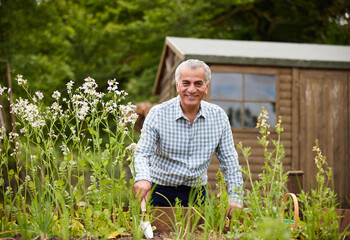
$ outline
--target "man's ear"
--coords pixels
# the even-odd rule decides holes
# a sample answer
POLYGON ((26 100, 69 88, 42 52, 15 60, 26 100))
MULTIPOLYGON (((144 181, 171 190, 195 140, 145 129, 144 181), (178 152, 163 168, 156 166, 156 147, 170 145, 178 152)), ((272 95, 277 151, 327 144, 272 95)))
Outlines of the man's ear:
POLYGON ((179 85, 177 81, 176 82, 176 88, 178 94, 179 92, 179 85))
POLYGON ((205 94, 208 94, 209 88, 210 83, 207 83, 206 85, 206 89, 205 94))

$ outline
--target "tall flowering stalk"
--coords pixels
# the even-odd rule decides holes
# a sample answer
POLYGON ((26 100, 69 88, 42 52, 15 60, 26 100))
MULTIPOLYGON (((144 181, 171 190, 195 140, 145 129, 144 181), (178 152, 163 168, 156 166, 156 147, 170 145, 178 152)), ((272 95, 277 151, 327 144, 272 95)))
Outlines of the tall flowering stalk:
POLYGON ((231 230, 235 233, 235 237, 240 237, 239 233, 244 232, 247 239, 256 239, 261 237, 264 232, 272 231, 277 236, 276 239, 289 239, 290 234, 287 229, 287 225, 279 220, 282 210, 282 199, 286 192, 287 173, 284 171, 282 161, 285 155, 284 147, 280 139, 280 136, 283 130, 281 117, 275 126, 275 131, 277 135, 276 141, 270 137, 270 127, 267 123, 268 113, 263 107, 262 111, 258 118, 257 127, 259 130, 260 135, 257 140, 262 147, 264 154, 265 162, 262 168, 263 172, 259 175, 259 179, 254 181, 250 169, 249 159, 250 153, 250 147, 243 147, 242 143, 237 144, 237 148, 241 151, 247 165, 246 169, 243 168, 243 173, 246 175, 252 190, 246 189, 244 200, 245 208, 244 214, 240 216, 245 221, 231 230), (263 225, 264 222, 273 222, 274 224, 271 229, 267 229, 268 226, 263 225), (268 147, 271 142, 274 147, 268 147))
MULTIPOLYGON (((26 214, 24 210, 29 208, 30 215, 35 217, 30 222, 32 228, 43 238, 56 233, 52 232, 57 229, 56 235, 63 230, 70 231, 64 236, 68 236, 73 233, 83 236, 82 232, 77 231, 78 221, 73 232, 72 218, 83 218, 74 210, 77 205, 92 206, 94 212, 91 216, 100 219, 103 211, 114 212, 116 207, 124 207, 123 194, 128 192, 124 165, 130 151, 126 150, 126 146, 133 142, 131 130, 137 118, 134 105, 130 103, 123 104, 127 92, 118 89, 118 82, 114 79, 108 81, 107 93, 99 92, 97 83, 93 78, 87 77, 81 86, 75 87, 73 80, 67 83, 67 98, 63 98, 61 92, 55 90, 52 95, 53 102, 50 106, 46 106, 43 94, 39 91, 31 94, 28 85, 28 81, 20 75, 16 78, 18 83, 27 93, 27 98, 20 97, 13 102, 11 108, 17 120, 16 127, 18 133, 6 133, 2 127, 0 135, 2 143, 0 152, 2 161, 1 165, 7 168, 7 175, 0 174, 0 186, 2 187, 3 203, 1 210, 8 219, 14 216, 26 214), (11 167, 11 161, 15 161, 17 166, 23 166, 15 168, 11 167), (14 181, 17 190, 10 184, 4 184, 14 181), (50 213, 45 215, 41 209, 45 209, 50 213), (49 210, 58 207, 57 212, 49 210), (57 216, 67 216, 57 220, 57 216), (55 229, 52 225, 57 225, 55 229)), ((94 233, 89 232, 87 225, 80 230, 91 237, 94 233)), ((2 96, 7 96, 7 89, 0 86, 0 92, 2 96)))
POLYGON ((316 186, 308 192, 302 190, 299 196, 301 202, 303 203, 301 207, 303 214, 303 220, 301 227, 302 232, 299 234, 306 239, 342 239, 344 233, 339 232, 339 217, 336 212, 336 209, 338 205, 336 193, 334 192, 332 168, 327 167, 326 157, 323 155, 319 145, 318 140, 316 140, 313 149, 312 149, 316 154, 314 159, 317 170, 316 177, 316 186))

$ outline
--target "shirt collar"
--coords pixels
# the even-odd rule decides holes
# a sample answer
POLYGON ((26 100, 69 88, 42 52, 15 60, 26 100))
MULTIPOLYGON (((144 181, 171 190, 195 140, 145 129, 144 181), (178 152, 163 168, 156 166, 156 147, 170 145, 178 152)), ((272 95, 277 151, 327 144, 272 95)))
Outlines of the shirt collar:
MULTIPOLYGON (((182 110, 180 103, 180 96, 178 96, 176 97, 175 106, 175 120, 177 120, 181 118, 185 118, 185 116, 182 110)), ((205 104, 203 104, 203 101, 201 101, 199 111, 198 118, 201 117, 206 118, 207 114, 207 110, 205 104)))

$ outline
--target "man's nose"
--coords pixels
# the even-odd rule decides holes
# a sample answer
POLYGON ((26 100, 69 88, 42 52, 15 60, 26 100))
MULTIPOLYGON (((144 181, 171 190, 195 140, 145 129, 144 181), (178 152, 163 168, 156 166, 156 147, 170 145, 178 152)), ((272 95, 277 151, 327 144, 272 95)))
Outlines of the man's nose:
POLYGON ((188 92, 191 93, 192 93, 196 92, 196 88, 195 88, 194 84, 191 84, 188 88, 188 92))

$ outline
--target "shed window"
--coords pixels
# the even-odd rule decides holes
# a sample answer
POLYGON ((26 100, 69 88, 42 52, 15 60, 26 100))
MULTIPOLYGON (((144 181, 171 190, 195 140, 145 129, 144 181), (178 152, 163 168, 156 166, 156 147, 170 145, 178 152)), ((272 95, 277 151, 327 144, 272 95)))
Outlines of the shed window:
POLYGON ((276 80, 274 75, 237 73, 228 73, 212 72, 212 81, 210 87, 210 100, 211 102, 220 106, 224 109, 227 114, 232 127, 233 128, 256 128, 257 118, 261 111, 263 105, 269 114, 268 124, 272 127, 274 127, 276 120, 275 106, 276 102, 276 80))

